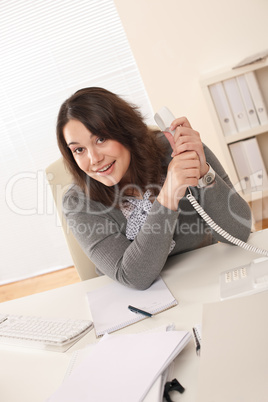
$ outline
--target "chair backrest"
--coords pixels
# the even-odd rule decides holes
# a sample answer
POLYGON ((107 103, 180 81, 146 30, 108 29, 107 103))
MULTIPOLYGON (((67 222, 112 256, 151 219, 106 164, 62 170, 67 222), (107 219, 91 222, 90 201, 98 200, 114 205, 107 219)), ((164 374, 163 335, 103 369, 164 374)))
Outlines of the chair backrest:
POLYGON ((77 241, 73 234, 69 228, 65 218, 64 218, 62 210, 62 202, 63 196, 72 182, 72 175, 66 170, 62 157, 46 168, 46 173, 47 179, 50 185, 54 200, 65 237, 75 267, 81 279, 82 280, 86 280, 97 276, 94 265, 84 252, 77 241))

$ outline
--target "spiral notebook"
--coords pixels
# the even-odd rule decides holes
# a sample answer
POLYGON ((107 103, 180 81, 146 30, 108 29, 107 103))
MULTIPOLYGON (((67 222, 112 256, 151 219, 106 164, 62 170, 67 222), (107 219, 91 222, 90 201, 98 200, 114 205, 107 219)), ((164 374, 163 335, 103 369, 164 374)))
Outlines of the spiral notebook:
POLYGON ((146 318, 144 315, 131 312, 128 308, 129 304, 135 307, 148 312, 154 315, 170 308, 178 304, 178 303, 160 276, 147 290, 138 290, 126 287, 117 282, 112 283, 96 290, 87 293, 87 297, 97 338, 107 333, 111 333, 140 321, 146 318))

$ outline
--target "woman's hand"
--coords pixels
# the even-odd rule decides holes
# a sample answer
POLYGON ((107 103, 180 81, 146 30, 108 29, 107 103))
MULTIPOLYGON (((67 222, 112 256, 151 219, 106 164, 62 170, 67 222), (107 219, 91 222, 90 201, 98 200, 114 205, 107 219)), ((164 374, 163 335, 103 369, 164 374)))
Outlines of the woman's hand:
POLYGON ((189 122, 184 116, 173 121, 170 127, 171 130, 176 130, 174 136, 167 132, 164 133, 170 144, 173 150, 172 155, 173 158, 168 167, 166 179, 157 199, 161 204, 172 210, 177 210, 180 199, 183 197, 188 186, 197 186, 199 178, 203 177, 209 169, 206 160, 202 143, 198 131, 193 130, 189 122))
POLYGON ((200 163, 198 155, 195 151, 188 151, 177 154, 171 161, 168 167, 167 174, 164 184, 157 198, 160 203, 166 207, 174 211, 178 209, 178 205, 180 200, 185 194, 185 192, 188 186, 197 186, 200 175, 200 163))
POLYGON ((171 125, 170 129, 175 131, 174 138, 170 133, 166 132, 164 133, 170 144, 173 150, 172 157, 188 151, 195 151, 199 157, 200 163, 200 178, 206 174, 208 170, 208 166, 206 163, 206 158, 204 152, 203 146, 201 140, 200 135, 197 131, 193 130, 189 122, 186 117, 182 117, 174 120, 171 125))

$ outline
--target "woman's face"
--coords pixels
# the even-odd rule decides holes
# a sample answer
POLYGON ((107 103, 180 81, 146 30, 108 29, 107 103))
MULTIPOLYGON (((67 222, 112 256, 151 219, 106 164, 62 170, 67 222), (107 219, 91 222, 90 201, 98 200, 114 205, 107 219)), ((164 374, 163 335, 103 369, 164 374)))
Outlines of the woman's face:
POLYGON ((127 177, 129 167, 131 158, 130 152, 120 143, 114 140, 102 138, 94 135, 78 120, 70 120, 65 126, 63 130, 64 137, 67 145, 73 154, 75 160, 80 169, 86 173, 89 176, 107 186, 112 186, 117 184, 127 177))

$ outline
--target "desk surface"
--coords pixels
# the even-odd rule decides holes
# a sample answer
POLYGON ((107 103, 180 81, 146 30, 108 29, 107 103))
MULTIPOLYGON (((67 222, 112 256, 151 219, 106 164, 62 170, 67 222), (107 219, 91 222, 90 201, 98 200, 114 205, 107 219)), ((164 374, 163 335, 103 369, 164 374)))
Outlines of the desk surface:
MULTIPOLYGON (((179 302, 177 306, 153 317, 139 322, 117 332, 124 333, 134 333, 171 323, 175 324, 177 330, 191 330, 194 325, 202 322, 202 307, 204 303, 219 301, 219 274, 223 271, 249 262, 258 255, 227 244, 219 243, 214 245, 173 257, 169 259, 161 275, 169 288, 179 302)), ((69 363, 73 351, 83 347, 87 344, 96 342, 94 329, 78 342, 66 353, 47 352, 24 348, 0 345, 0 388, 1 400, 7 402, 17 402, 18 400, 30 402, 44 402, 58 387, 62 381, 69 363)), ((92 319, 85 295, 86 292, 98 288, 111 281, 108 277, 103 276, 72 285, 3 303, 0 304, 0 312, 13 314, 34 315, 57 317, 74 317, 84 319, 92 319)), ((176 376, 186 389, 183 395, 172 395, 174 401, 194 402, 196 398, 199 359, 196 355, 193 340, 186 347, 176 359, 174 376, 176 376)), ((249 243, 262 248, 267 248, 268 240, 268 229, 251 234, 249 243)))

